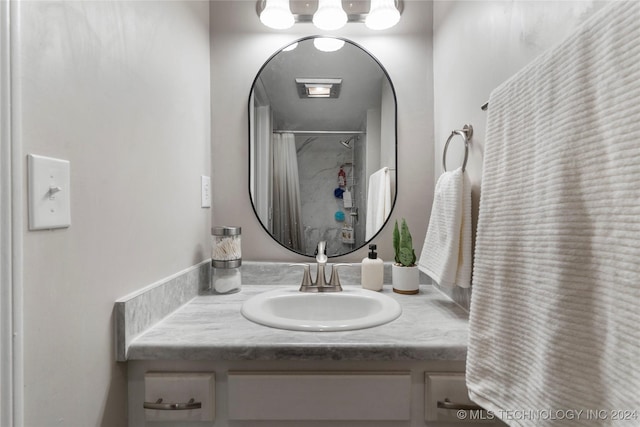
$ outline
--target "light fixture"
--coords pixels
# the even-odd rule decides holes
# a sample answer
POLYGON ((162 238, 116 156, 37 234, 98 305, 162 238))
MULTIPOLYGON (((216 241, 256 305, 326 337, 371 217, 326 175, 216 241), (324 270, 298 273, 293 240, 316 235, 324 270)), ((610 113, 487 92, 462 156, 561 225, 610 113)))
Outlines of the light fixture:
POLYGON ((289 0, 266 0, 266 4, 265 7, 260 14, 260 19, 263 24, 274 29, 287 29, 293 26, 295 20, 289 6, 289 0))
POLYGON ((348 18, 346 13, 343 9, 341 0, 319 0, 317 10, 314 14, 312 20, 314 25, 319 29, 327 31, 336 30, 343 27, 347 22, 348 18))
POLYGON ((319 97, 323 97, 327 98, 330 97, 332 85, 315 85, 307 84, 305 86, 308 98, 319 97))
POLYGON ((338 78, 296 78, 296 84, 299 96, 299 97, 304 99, 309 98, 338 98, 340 93, 342 79, 338 78))
POLYGON ((342 48, 345 44, 344 40, 334 38, 326 37, 318 37, 313 39, 314 47, 318 50, 325 52, 333 52, 338 50, 342 48))
POLYGON ((332 31, 340 29, 347 23, 364 23, 370 30, 382 30, 390 28, 398 23, 404 8, 403 3, 409 0, 360 0, 345 2, 343 8, 343 0, 318 0, 312 1, 292 0, 257 0, 256 11, 264 25, 274 29, 288 29, 296 23, 308 23, 313 22, 318 29, 325 31, 332 31))
POLYGON ((382 30, 390 28, 397 24, 400 19, 400 14, 397 8, 396 8, 394 0, 371 0, 370 10, 365 20, 365 24, 369 29, 378 30, 382 30))

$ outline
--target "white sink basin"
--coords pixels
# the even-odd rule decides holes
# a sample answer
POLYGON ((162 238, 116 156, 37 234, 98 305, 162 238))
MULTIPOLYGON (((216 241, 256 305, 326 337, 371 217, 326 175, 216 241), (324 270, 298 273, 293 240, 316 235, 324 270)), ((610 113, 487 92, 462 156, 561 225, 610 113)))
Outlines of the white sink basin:
POLYGON ((398 301, 377 292, 357 288, 353 289, 346 288, 341 292, 319 293, 306 293, 300 292, 296 289, 281 289, 265 292, 250 298, 243 304, 241 312, 247 319, 260 324, 276 328, 301 331, 341 331, 367 328, 387 323, 399 317, 402 311, 398 301))

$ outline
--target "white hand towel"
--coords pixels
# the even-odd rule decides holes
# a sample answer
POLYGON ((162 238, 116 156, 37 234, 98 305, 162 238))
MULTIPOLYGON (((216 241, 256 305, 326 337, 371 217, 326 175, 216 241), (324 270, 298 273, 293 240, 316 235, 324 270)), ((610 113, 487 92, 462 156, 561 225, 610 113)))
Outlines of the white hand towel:
POLYGON ((468 178, 461 168, 452 171, 443 173, 438 180, 435 190, 432 210, 427 233, 418 264, 419 269, 429 276, 441 286, 452 286, 469 287, 471 278, 471 187, 468 178))
POLYGON ((390 213, 391 207, 391 195, 389 169, 386 167, 383 168, 372 174, 369 179, 368 195, 367 200, 366 225, 366 240, 370 239, 378 232, 385 222, 390 213))

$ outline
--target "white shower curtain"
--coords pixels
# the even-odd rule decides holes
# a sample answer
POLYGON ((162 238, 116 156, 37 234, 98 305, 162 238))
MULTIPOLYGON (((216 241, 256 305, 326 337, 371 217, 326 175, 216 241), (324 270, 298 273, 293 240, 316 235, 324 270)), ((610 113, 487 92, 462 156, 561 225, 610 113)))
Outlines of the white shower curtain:
POLYGON ((294 135, 289 133, 280 134, 275 132, 272 139, 273 179, 272 184, 273 234, 276 239, 286 246, 299 251, 304 249, 304 233, 302 220, 298 166, 294 135))

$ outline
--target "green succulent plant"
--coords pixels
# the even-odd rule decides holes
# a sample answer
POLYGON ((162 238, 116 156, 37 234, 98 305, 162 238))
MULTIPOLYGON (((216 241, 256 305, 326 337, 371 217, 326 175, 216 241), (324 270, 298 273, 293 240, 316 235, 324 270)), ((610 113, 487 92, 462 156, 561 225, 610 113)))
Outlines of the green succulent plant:
POLYGON ((407 267, 415 265, 416 257, 412 242, 412 238, 407 224, 405 219, 403 217, 400 230, 396 219, 393 234, 393 243, 395 254, 395 262, 403 266, 407 267))

